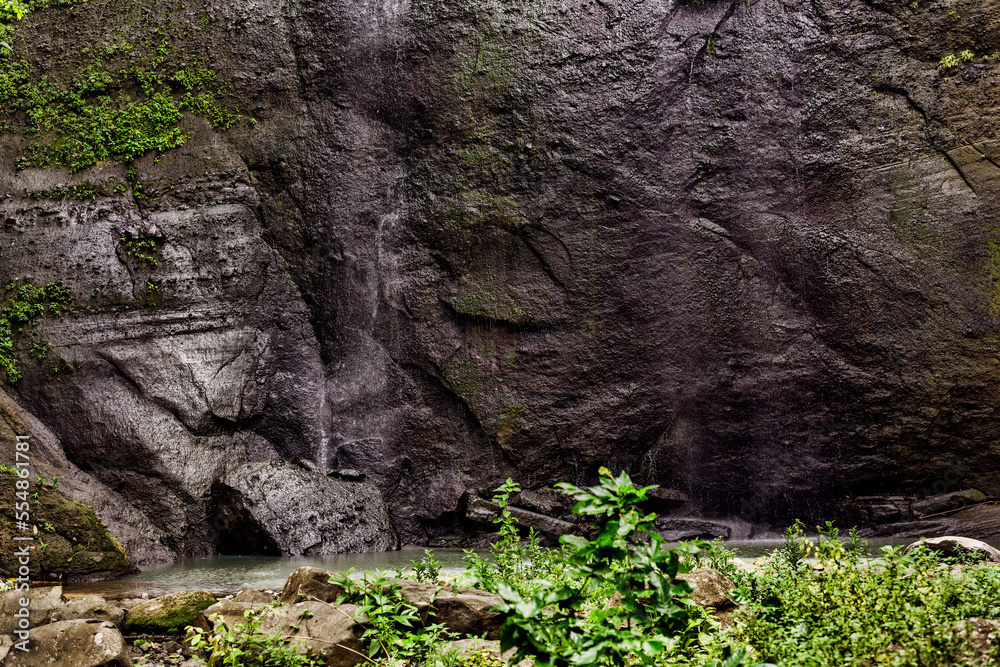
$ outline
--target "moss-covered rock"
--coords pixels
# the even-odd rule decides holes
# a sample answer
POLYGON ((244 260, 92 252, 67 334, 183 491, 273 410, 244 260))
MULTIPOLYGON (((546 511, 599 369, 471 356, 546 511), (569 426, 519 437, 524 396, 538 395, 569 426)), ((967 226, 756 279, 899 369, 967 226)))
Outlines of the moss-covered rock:
POLYGON ((16 521, 15 504, 25 500, 16 496, 15 477, 7 472, 0 475, 0 568, 8 576, 17 572, 18 564, 14 554, 25 542, 15 543, 13 537, 33 535, 34 539, 29 545, 30 569, 32 578, 77 580, 102 578, 121 575, 135 570, 122 546, 96 515, 92 508, 67 498, 58 491, 58 480, 54 478, 32 480, 26 492, 30 509, 30 519, 26 530, 16 521))
POLYGON ((138 603, 127 612, 125 619, 125 629, 129 632, 145 632, 175 634, 183 632, 185 628, 192 625, 208 629, 200 612, 216 603, 215 597, 210 593, 198 590, 189 590, 167 595, 150 601, 138 603))

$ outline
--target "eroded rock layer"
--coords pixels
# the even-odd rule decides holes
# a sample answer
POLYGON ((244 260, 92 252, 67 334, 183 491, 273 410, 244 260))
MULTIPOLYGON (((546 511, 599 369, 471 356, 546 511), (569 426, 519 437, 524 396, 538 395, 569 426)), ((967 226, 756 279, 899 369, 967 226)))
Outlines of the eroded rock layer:
MULTIPOLYGON (((49 429, 89 495, 110 498, 112 532, 132 532, 151 557, 218 550, 213 483, 249 461, 289 460, 360 471, 381 490, 404 544, 451 532, 466 489, 490 489, 509 475, 536 489, 560 480, 589 482, 602 464, 684 493, 692 511, 727 513, 755 523, 821 514, 845 496, 973 488, 998 496, 1000 259, 996 64, 1000 2, 963 0, 608 1, 208 2, 203 5, 89 0, 35 11, 21 23, 4 81, 8 128, 0 140, 0 281, 18 285, 59 283, 73 294, 75 311, 13 335, 22 379, 12 386, 20 405, 49 429), (17 88, 44 78, 88 104, 119 91, 158 110, 157 123, 125 138, 66 144, 83 126, 48 121, 17 88)), ((120 136, 132 120, 115 115, 120 136)), ((73 114, 71 100, 51 113, 73 114)))

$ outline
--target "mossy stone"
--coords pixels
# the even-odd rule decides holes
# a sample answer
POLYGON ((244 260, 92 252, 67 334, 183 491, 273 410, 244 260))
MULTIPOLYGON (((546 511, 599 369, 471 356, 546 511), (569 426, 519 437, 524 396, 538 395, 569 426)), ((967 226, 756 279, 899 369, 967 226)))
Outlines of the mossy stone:
MULTIPOLYGON (((30 544, 30 568, 32 577, 46 579, 62 578, 71 580, 75 578, 91 578, 96 575, 117 576, 135 571, 121 543, 112 535, 90 507, 67 498, 51 486, 32 482, 30 489, 31 522, 27 531, 35 538, 30 544)), ((0 509, 0 571, 9 575, 17 571, 18 563, 14 555, 17 544, 12 537, 25 534, 16 521, 15 509, 16 493, 13 476, 5 475, 0 480, 0 502, 6 511, 0 509)))
POLYGON ((186 590, 134 605, 126 614, 124 625, 126 631, 139 633, 146 632, 157 634, 172 634, 183 633, 188 626, 203 627, 204 622, 199 613, 216 603, 215 597, 209 592, 197 590, 186 590))

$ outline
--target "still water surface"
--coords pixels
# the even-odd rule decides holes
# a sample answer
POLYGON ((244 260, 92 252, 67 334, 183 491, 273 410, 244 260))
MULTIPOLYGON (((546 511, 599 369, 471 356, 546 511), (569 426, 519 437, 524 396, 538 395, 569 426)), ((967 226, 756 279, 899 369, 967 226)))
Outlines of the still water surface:
MULTIPOLYGON (((334 572, 359 571, 384 571, 391 575, 398 569, 406 570, 413 566, 411 561, 423 558, 423 549, 409 549, 391 552, 300 557, 214 556, 181 560, 167 564, 147 567, 140 573, 109 581, 65 586, 65 592, 70 595, 93 593, 114 598, 139 597, 144 593, 152 597, 189 589, 205 590, 217 594, 231 594, 246 588, 280 591, 290 573, 298 567, 313 566, 334 572)), ((741 560, 749 562, 780 547, 781 540, 752 540, 726 542, 727 548, 736 550, 741 560)), ((434 556, 442 565, 442 574, 446 579, 464 571, 463 550, 434 549, 434 556)), ((869 551, 874 555, 880 553, 881 546, 909 544, 913 539, 869 539, 869 551)))

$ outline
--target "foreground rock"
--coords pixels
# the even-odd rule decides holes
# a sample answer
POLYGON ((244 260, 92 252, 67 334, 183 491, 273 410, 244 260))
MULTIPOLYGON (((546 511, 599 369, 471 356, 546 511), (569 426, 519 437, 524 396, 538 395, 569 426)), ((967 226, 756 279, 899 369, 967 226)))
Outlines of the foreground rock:
POLYGON ((238 625, 246 623, 247 614, 262 609, 264 605, 260 603, 246 602, 240 602, 233 600, 220 600, 220 601, 203 610, 202 615, 212 627, 218 627, 220 619, 215 616, 221 617, 221 621, 230 629, 235 629, 238 625))
POLYGON ((1000 620, 992 619, 971 618, 957 622, 954 626, 955 632, 964 639, 959 650, 958 663, 964 667, 994 667, 997 663, 996 656, 997 647, 1000 642, 1000 620))
POLYGON ((699 568, 685 574, 680 574, 677 578, 690 582, 695 588, 690 597, 699 606, 717 611, 726 611, 735 608, 736 604, 729 594, 735 588, 732 582, 723 574, 717 570, 710 568, 699 568))
POLYGON ((28 653, 12 649, 2 663, 4 667, 132 667, 132 661, 124 639, 113 623, 95 620, 69 620, 49 624, 33 630, 28 653))
MULTIPOLYGON (((467 661, 478 655, 484 655, 493 657, 502 664, 506 664, 515 655, 516 649, 510 649, 505 653, 501 653, 499 641, 476 638, 453 641, 449 643, 449 647, 454 651, 457 658, 467 661)), ((514 667, 529 667, 534 664, 532 660, 526 659, 514 665, 514 667)), ((483 664, 480 662, 472 662, 466 664, 483 664)))
MULTIPOLYGON (((65 497, 58 489, 58 483, 47 477, 44 482, 32 481, 32 490, 39 495, 32 502, 32 520, 39 531, 36 541, 30 544, 30 572, 37 579, 92 580, 106 579, 136 571, 119 541, 112 535, 90 507, 65 497), (38 546, 42 541, 46 545, 43 550, 38 546)), ((13 537, 23 532, 16 529, 13 513, 2 511, 0 515, 0 574, 13 576, 19 565, 14 554, 25 542, 14 542, 13 537)), ((15 488, 11 478, 0 475, 0 507, 15 508, 15 488)))
POLYGON ((946 555, 956 555, 964 553, 975 553, 982 554, 988 562, 1000 563, 1000 551, 984 542, 965 537, 953 536, 946 536, 922 540, 909 545, 903 550, 906 554, 921 546, 946 555))
MULTIPOLYGON (((269 636, 278 633, 291 638, 297 643, 310 649, 330 667, 349 667, 364 661, 367 651, 361 638, 365 628, 355 620, 359 608, 353 605, 332 605, 315 601, 305 601, 267 610, 258 617, 259 632, 269 636)), ((260 605, 223 601, 204 612, 210 615, 220 613, 227 626, 232 629, 243 620, 243 612, 248 609, 261 609, 260 605)), ((219 618, 211 618, 212 628, 220 628, 219 618)))
POLYGON ((215 597, 210 593, 197 590, 189 590, 163 596, 152 600, 138 603, 129 609, 125 615, 124 628, 131 633, 140 633, 171 634, 182 633, 188 625, 209 629, 201 612, 216 603, 215 597))
MULTIPOLYGON (((451 631, 461 635, 482 636, 492 639, 499 639, 500 615, 491 609, 504 602, 499 596, 483 591, 446 586, 439 590, 437 585, 405 580, 391 579, 400 585, 403 596, 415 606, 425 624, 442 623, 451 631)), ((327 582, 333 574, 319 568, 303 567, 294 571, 287 581, 279 600, 286 603, 293 603, 303 599, 334 603, 344 592, 343 587, 327 582)))
POLYGON ((68 601, 62 596, 62 587, 50 587, 46 588, 32 588, 25 592, 14 590, 0 594, 0 635, 10 635, 16 628, 16 619, 13 614, 20 609, 20 598, 29 599, 29 618, 32 628, 56 622, 80 619, 91 619, 110 622, 117 625, 121 623, 124 617, 124 610, 96 595, 90 595, 68 601))
POLYGON ((219 517, 226 529, 221 539, 223 551, 230 547, 234 552, 279 555, 329 554, 351 552, 370 552, 391 550, 398 547, 398 540, 380 491, 372 484, 335 478, 320 471, 291 463, 271 461, 246 464, 219 479, 213 487, 219 517), (294 506, 294 519, 289 513, 294 506))
POLYGON ((245 589, 233 597, 233 602, 245 602, 261 604, 262 603, 266 604, 274 600, 273 596, 261 590, 255 589, 245 589))

